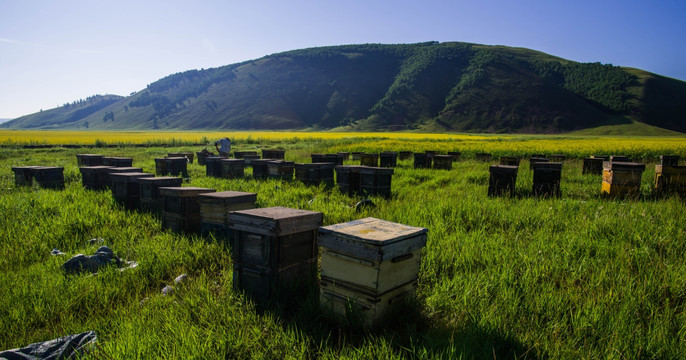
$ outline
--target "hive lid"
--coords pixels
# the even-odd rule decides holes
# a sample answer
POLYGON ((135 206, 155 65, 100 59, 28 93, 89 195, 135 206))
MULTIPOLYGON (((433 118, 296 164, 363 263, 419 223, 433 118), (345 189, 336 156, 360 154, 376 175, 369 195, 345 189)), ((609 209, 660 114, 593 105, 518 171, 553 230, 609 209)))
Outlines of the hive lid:
POLYGON ((550 170, 554 169, 557 170, 561 170, 562 168, 563 163, 559 162, 536 162, 532 164, 534 170, 540 169, 545 170, 550 170))
POLYGON ((319 229, 320 234, 330 234, 339 237, 343 237, 364 243, 380 246, 388 245, 397 242, 422 235, 427 233, 428 229, 419 227, 415 227, 370 217, 365 218, 344 223, 326 226, 319 229))
POLYGON ((362 174, 375 174, 390 175, 394 174, 394 169, 392 168, 372 167, 364 166, 360 166, 360 168, 359 172, 362 174))
POLYGON ((220 200, 226 203, 238 203, 255 202, 257 194, 255 193, 244 192, 234 191, 222 191, 220 192, 208 193, 200 194, 199 197, 204 198, 209 198, 213 200, 220 200))
POLYGON ((514 165, 491 165, 489 168, 489 172, 494 173, 492 172, 499 173, 516 173, 518 170, 518 166, 514 165))
POLYGON ((100 165, 98 166, 83 166, 79 168, 81 172, 86 171, 92 170, 94 171, 108 169, 115 168, 111 166, 106 166, 100 165))
POLYGON ((125 172, 121 173, 111 173, 110 175, 112 179, 132 179, 146 177, 154 177, 154 174, 149 173, 137 172, 125 172))
POLYGON ((216 192, 216 189, 205 188, 193 187, 160 187, 159 190, 161 196, 165 196, 170 195, 180 197, 190 197, 195 196, 202 193, 216 192))
POLYGON ((136 180, 140 183, 151 183, 149 184, 160 183, 164 184, 171 183, 178 183, 180 186, 183 180, 183 179, 179 177, 174 177, 165 176, 161 177, 151 177, 139 178, 136 180))
POLYGON ((624 170, 622 169, 630 170, 639 170, 643 171, 645 168, 645 164, 633 162, 626 162, 622 161, 618 162, 608 161, 603 161, 603 170, 624 170))
POLYGON ((117 173, 136 172, 142 172, 142 167, 113 167, 107 171, 110 173, 117 173))
POLYGON ((281 207, 269 207, 236 211, 231 213, 229 227, 233 229, 250 231, 263 234, 281 236, 315 229, 322 224, 323 218, 323 213, 319 212, 281 207))

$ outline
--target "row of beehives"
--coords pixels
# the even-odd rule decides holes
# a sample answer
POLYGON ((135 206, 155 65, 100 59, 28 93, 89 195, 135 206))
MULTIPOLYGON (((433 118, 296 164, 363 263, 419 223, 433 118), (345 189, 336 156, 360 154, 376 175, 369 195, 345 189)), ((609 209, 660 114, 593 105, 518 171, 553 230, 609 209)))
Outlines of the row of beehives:
MULTIPOLYGON (((583 174, 603 174, 601 194, 617 197, 639 196, 640 191, 642 175, 645 168, 644 164, 633 162, 625 156, 594 156, 584 159, 583 174)), ((679 157, 660 155, 660 162, 655 169, 655 191, 662 194, 673 193, 686 194, 686 166, 678 166, 679 157)), ((542 196, 560 196, 560 183, 562 166, 562 162, 551 162, 545 158, 531 158, 530 167, 533 171, 533 181, 532 194, 542 196)), ((501 158, 501 165, 492 165, 489 169, 490 176, 488 192, 489 196, 508 194, 514 196, 519 159, 515 158, 501 158)))
MULTIPOLYGON (((366 218, 341 224, 322 227, 323 213, 282 207, 254 208, 257 196, 253 193, 230 191, 217 192, 213 189, 180 186, 183 179, 176 177, 156 177, 152 174, 140 172, 109 173, 111 191, 117 201, 128 209, 154 212, 161 218, 162 226, 176 232, 202 234, 230 244, 234 263, 233 282, 235 289, 244 291, 260 303, 267 303, 279 298, 303 295, 308 287, 319 285, 321 305, 344 317, 352 306, 367 325, 375 323, 397 304, 414 297, 418 277, 421 248, 425 245, 427 230, 372 218, 366 218), (319 246, 321 246, 321 280, 316 278, 319 257, 319 246)), ((92 167, 81 167, 88 173, 92 167)))

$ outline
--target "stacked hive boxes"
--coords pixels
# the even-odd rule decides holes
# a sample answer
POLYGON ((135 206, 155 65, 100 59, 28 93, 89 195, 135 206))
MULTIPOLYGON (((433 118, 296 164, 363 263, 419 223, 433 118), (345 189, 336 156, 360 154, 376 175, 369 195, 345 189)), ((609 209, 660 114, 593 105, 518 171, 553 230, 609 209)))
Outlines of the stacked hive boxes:
POLYGON ((342 316, 347 315, 349 309, 359 312, 366 324, 372 325, 385 316, 394 305, 414 296, 420 267, 420 250, 426 245, 427 229, 400 224, 373 218, 364 218, 345 223, 321 227, 319 231, 319 244, 322 248, 321 265, 320 301, 323 306, 328 307, 335 313, 342 316))
POLYGON ((257 156, 258 155, 257 151, 234 151, 234 157, 237 159, 242 159, 247 155, 257 156))
POLYGON ((392 176, 394 173, 394 169, 390 168, 373 167, 361 166, 359 170, 360 178, 360 192, 365 195, 370 196, 378 195, 389 198, 391 197, 392 176))
POLYGON ((196 152, 196 155, 198 160, 198 164, 203 166, 206 165, 205 160, 207 157, 215 155, 212 153, 205 149, 202 150, 204 151, 196 152))
POLYGON ((360 190, 360 170, 363 166, 351 165, 344 165, 342 166, 336 166, 335 168, 337 180, 338 187, 341 192, 348 195, 353 196, 359 194, 360 190))
POLYGON ((268 163, 269 161, 273 161, 275 159, 259 159, 257 160, 252 160, 252 170, 253 178, 258 179, 264 179, 268 178, 268 163))
POLYGON ((204 193, 217 192, 213 189, 193 187, 160 187, 159 191, 161 207, 162 226, 176 232, 197 233, 200 231, 201 224, 200 207, 198 199, 198 195, 204 193))
POLYGON ((221 162, 224 158, 212 156, 205 157, 206 172, 206 176, 220 178, 222 177, 222 164, 221 162))
POLYGON ((513 197, 515 193, 515 187, 518 169, 518 166, 502 165, 491 165, 489 168, 489 172, 490 176, 489 179, 488 196, 498 196, 508 194, 513 197))
POLYGON ((532 193, 537 196, 542 196, 549 197, 554 196, 559 197, 561 194, 560 185, 562 166, 562 162, 541 162, 539 163, 533 163, 533 184, 532 193))
POLYGON ((414 153, 414 168, 431 168, 432 166, 432 157, 425 153, 414 153))
POLYGON ((450 155, 434 155, 432 156, 433 160, 433 168, 436 169, 451 170, 452 168, 452 156, 450 155))
POLYGON ((290 161, 274 160, 267 163, 267 169, 269 178, 275 179, 288 180, 292 180, 294 172, 294 162, 290 161))
POLYGON ((262 149, 262 159, 275 159, 284 160, 285 158, 285 150, 268 150, 264 149, 263 151, 262 149))
POLYGON ((140 209, 151 212, 157 215, 159 215, 161 211, 161 206, 159 192, 159 188, 164 187, 180 187, 182 183, 183 179, 178 177, 146 177, 142 178, 138 178, 137 181, 139 185, 140 195, 140 209))
POLYGON ((276 300, 276 297, 296 294, 295 290, 314 285, 316 278, 316 268, 318 255, 317 240, 317 228, 322 225, 323 213, 280 207, 271 207, 231 212, 229 227, 232 231, 232 254, 234 261, 233 283, 235 288, 243 290, 258 301, 276 300))
POLYGON ((207 235, 211 234, 218 240, 228 244, 230 241, 229 220, 230 212, 233 211, 251 209, 255 207, 256 195, 255 193, 232 191, 224 191, 220 192, 199 194, 198 199, 200 205, 201 227, 201 231, 203 235, 207 235))
POLYGON ((192 152, 181 152, 177 153, 168 153, 168 157, 183 157, 187 158, 187 161, 192 164, 193 163, 194 155, 192 152))
POLYGON ((144 170, 140 167, 113 167, 107 170, 106 169, 105 180, 105 185, 106 187, 111 189, 112 185, 113 177, 112 179, 112 174, 123 173, 131 173, 135 172, 140 173, 144 170))
POLYGON ((102 165, 106 166, 119 167, 131 167, 133 162, 133 158, 121 157, 102 157, 102 165))
POLYGON ((532 170, 533 170, 534 166, 534 164, 539 163, 543 163, 551 161, 547 158, 543 157, 532 157, 529 159, 530 165, 529 169, 532 170))
POLYGON ((678 166, 679 156, 668 156, 660 155, 660 164, 655 166, 655 190, 660 194, 678 193, 682 194, 686 194, 686 166, 678 166))
POLYGON ((645 169, 645 165, 640 163, 628 162, 623 161, 619 162, 605 161, 603 164, 603 179, 601 193, 606 194, 612 197, 637 197, 640 193, 640 189, 642 174, 645 169))
POLYGON ((603 171, 603 162, 607 160, 607 157, 603 156, 595 156, 591 156, 583 159, 582 175, 583 174, 602 175, 603 171))
POLYGON ((94 190, 101 190, 107 188, 108 170, 113 168, 110 166, 84 166, 79 168, 82 176, 82 182, 83 186, 87 189, 94 190))
POLYGON ((60 189, 64 188, 64 167, 29 166, 24 166, 22 167, 12 167, 15 177, 15 185, 19 186, 32 185, 34 179, 38 184, 38 185, 44 188, 60 189))
POLYGON ((335 153, 337 154, 311 154, 312 163, 322 163, 326 162, 333 163, 337 165, 343 165, 344 158, 342 154, 335 153))
POLYGON ((103 165, 103 161, 104 155, 96 154, 78 154, 76 155, 77 159, 77 165, 80 166, 99 166, 103 165))
POLYGON ((220 159, 221 171, 221 178, 241 178, 244 176, 245 160, 243 159, 220 159))
POLYGON ((323 163, 294 163, 295 174, 295 178, 307 185, 312 185, 316 186, 322 183, 328 186, 334 186, 334 169, 337 164, 329 162, 325 162, 323 163))
POLYGON ((390 151, 386 151, 379 154, 379 166, 382 167, 393 168, 397 166, 397 162, 398 154, 397 152, 390 151))
POLYGON ((137 179, 142 178, 151 178, 155 176, 151 173, 135 172, 128 172, 126 173, 114 173, 110 174, 112 181, 112 193, 115 200, 126 208, 134 211, 140 207, 140 188, 137 179))

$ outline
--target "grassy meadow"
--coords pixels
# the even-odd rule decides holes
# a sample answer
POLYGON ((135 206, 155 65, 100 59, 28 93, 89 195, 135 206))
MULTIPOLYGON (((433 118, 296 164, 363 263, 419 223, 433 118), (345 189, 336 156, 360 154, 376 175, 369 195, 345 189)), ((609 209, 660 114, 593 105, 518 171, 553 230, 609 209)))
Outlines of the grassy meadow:
POLYGON ((642 358, 681 359, 686 357, 686 203, 678 196, 656 197, 652 191, 655 161, 659 153, 686 156, 686 139, 603 137, 384 134, 230 133, 235 150, 285 148, 287 161, 310 162, 310 154, 343 151, 462 151, 464 157, 449 170, 413 169, 412 159, 400 161, 393 177, 393 196, 389 199, 372 197, 375 207, 354 208, 361 199, 341 194, 336 188, 308 187, 296 181, 253 180, 248 167, 244 179, 218 179, 205 176, 205 167, 192 163, 185 186, 256 192, 258 207, 282 206, 323 212, 325 226, 369 216, 429 229, 427 246, 423 249, 417 298, 405 311, 372 330, 336 320, 318 308, 318 292, 262 310, 233 288, 230 249, 210 237, 176 234, 162 228, 159 220, 150 214, 125 210, 114 202, 111 193, 83 189, 75 154, 88 153, 133 157, 135 165, 154 173, 154 158, 178 151, 198 151, 219 133, 173 133, 132 139, 125 133, 76 132, 71 139, 62 132, 44 132, 42 138, 28 139, 28 132, 0 132, 0 270, 0 351, 92 329, 98 333, 98 345, 85 357, 100 359, 200 358, 335 359, 433 359, 642 358), (531 197, 532 174, 527 160, 521 161, 514 198, 488 198, 488 163, 475 161, 476 152, 525 157, 535 153, 568 155, 563 167, 560 199, 531 197), (624 154, 646 163, 640 199, 614 200, 600 197, 601 175, 581 175, 581 158, 593 154, 624 154), (108 268, 95 275, 66 276, 59 266, 75 253, 92 254, 101 245, 88 242, 99 237, 123 259, 138 262, 138 267, 122 271, 108 268), (15 186, 11 167, 26 165, 65 166, 65 190, 15 186), (20 144, 93 143, 121 145, 91 149, 50 148, 24 149, 20 144), (189 277, 169 295, 162 295, 161 290, 183 272, 189 277), (66 252, 67 256, 50 256, 53 248, 66 252), (125 146, 145 142, 149 147, 125 146))

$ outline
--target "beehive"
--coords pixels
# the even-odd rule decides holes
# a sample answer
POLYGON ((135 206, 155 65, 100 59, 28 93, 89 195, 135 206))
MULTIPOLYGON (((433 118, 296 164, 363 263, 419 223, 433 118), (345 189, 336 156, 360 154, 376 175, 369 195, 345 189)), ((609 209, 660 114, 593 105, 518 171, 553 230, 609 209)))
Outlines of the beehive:
POLYGON ((632 161, 629 157, 620 155, 612 155, 609 157, 609 161, 612 162, 632 162, 632 161))
POLYGON ((399 152, 398 153, 398 158, 401 160, 406 160, 410 158, 413 154, 413 152, 411 151, 401 151, 399 152))
POLYGON ((393 168, 397 166, 397 162, 398 154, 397 152, 389 151, 384 151, 386 152, 381 152, 379 155, 379 167, 393 168))
POLYGON ((46 188, 57 189, 64 189, 64 167, 49 167, 41 166, 35 168, 32 170, 34 179, 40 187, 46 188))
POLYGON ((281 290, 311 286, 315 284, 316 268, 318 255, 317 240, 317 229, 322 224, 323 216, 322 212, 317 212, 280 207, 272 207, 237 211, 232 212, 229 221, 229 227, 232 231, 232 255, 234 262, 233 283, 235 289, 243 290, 258 300, 266 300, 274 296, 278 296, 281 290))
POLYGON ((107 188, 108 170, 113 168, 110 166, 84 166, 79 168, 82 176, 82 182, 83 186, 87 189, 94 190, 101 190, 107 188))
POLYGON ((337 156, 338 155, 342 157, 344 161, 347 160, 349 160, 350 156, 350 152, 337 152, 337 156))
POLYGON ((676 155, 660 155, 660 165, 670 167, 674 167, 678 166, 679 159, 680 157, 676 155))
POLYGON ((222 178, 222 166, 221 162, 224 158, 212 156, 205 157, 206 172, 206 176, 213 177, 222 178))
POLYGON ((112 180, 112 186, 111 188, 114 199, 121 205, 130 210, 135 210, 140 208, 140 189, 139 184, 137 181, 138 178, 149 178, 154 177, 155 174, 139 172, 129 172, 125 173, 113 173, 109 175, 112 180))
POLYGON ((179 157, 185 157, 187 160, 187 162, 192 164, 194 159, 194 155, 193 152, 178 152, 176 153, 168 153, 168 156, 166 156, 170 158, 179 157))
POLYGON ((161 210, 162 226, 176 232, 195 233, 199 233, 201 226, 200 206, 198 199, 198 194, 216 192, 215 189, 192 187, 159 187, 159 191, 161 210))
POLYGON ((144 171, 141 167, 112 167, 104 171, 107 173, 103 175, 105 187, 111 190, 112 184, 112 174, 123 173, 137 172, 139 173, 144 171))
POLYGON ((477 161, 482 161, 486 162, 491 161, 492 155, 489 153, 478 153, 475 155, 477 161))
POLYGON ((591 157, 583 158, 582 174, 602 175, 603 171, 603 162, 606 161, 602 158, 591 157))
POLYGON ((132 158, 122 157, 103 157, 102 160, 102 165, 106 166, 117 167, 132 167, 133 160, 132 158))
POLYGON ((433 158, 433 169, 451 170, 453 161, 452 159, 452 155, 435 155, 431 158, 433 158))
POLYGON ((77 165, 80 166, 101 166, 104 164, 102 163, 104 155, 96 154, 76 154, 77 160, 77 165))
POLYGON ((311 154, 311 157, 312 163, 326 163, 326 162, 335 164, 336 165, 343 165, 343 156, 338 154, 311 154))
POLYGON ((245 162, 245 166, 252 166, 252 162, 255 160, 261 160, 260 156, 258 155, 244 155, 243 159, 245 162))
POLYGON ((369 217, 340 224, 326 226, 319 229, 319 244, 322 248, 321 263, 320 302, 326 306, 331 306, 335 313, 344 315, 343 306, 348 302, 359 305, 369 323, 375 322, 387 309, 390 299, 402 294, 413 296, 420 267, 421 249, 426 245, 427 229, 405 225, 369 217))
POLYGON ((532 193, 537 196, 552 197, 554 196, 559 197, 561 194, 560 185, 562 166, 562 162, 541 162, 533 164, 533 184, 532 193))
POLYGON ((458 161, 460 160, 461 152, 453 151, 449 152, 448 151, 448 155, 451 155, 453 157, 452 160, 453 162, 458 161))
POLYGON ((414 153, 414 168, 431 168, 432 166, 432 157, 429 156, 425 153, 414 153))
POLYGON ((258 179, 264 179, 268 178, 268 162, 276 159, 259 159, 257 160, 252 160, 252 170, 253 178, 258 179))
POLYGON ((359 194, 361 189, 360 186, 360 172, 361 166, 353 165, 344 165, 342 166, 336 166, 335 168, 338 187, 341 192, 348 195, 353 196, 359 194))
POLYGON ((165 157, 163 161, 165 164, 165 173, 156 173, 160 175, 179 176, 188 177, 187 165, 189 160, 184 155, 179 157, 165 157))
POLYGON ((197 152, 196 153, 197 158, 198 160, 198 164, 203 166, 206 165, 205 160, 207 157, 215 155, 215 154, 204 149, 203 151, 197 152))
POLYGON ((244 177, 245 159, 220 159, 221 169, 221 178, 240 178, 244 177))
POLYGON ((272 149, 272 150, 263 149, 262 152, 262 159, 275 159, 284 160, 285 158, 285 150, 276 150, 272 149))
POLYGON ((515 193, 515 188, 518 169, 518 166, 502 165, 491 165, 489 168, 489 172, 490 176, 489 179, 488 196, 500 196, 508 194, 513 197, 515 193))
POLYGON ((159 192, 159 188, 164 187, 180 187, 183 181, 183 179, 179 177, 145 177, 143 178, 138 178, 137 181, 139 185, 140 197, 140 207, 142 210, 151 212, 159 216, 161 212, 161 205, 159 192))
POLYGON ((234 151, 234 157, 237 159, 243 159, 245 155, 252 155, 256 156, 258 155, 257 151, 234 151))
POLYGON ((270 178, 284 180, 292 180, 294 171, 294 162, 290 161, 274 160, 268 162, 267 165, 268 174, 270 178))
POLYGON ((334 186, 334 169, 337 164, 326 162, 324 163, 294 163, 295 178, 307 185, 312 185, 316 186, 323 183, 327 186, 334 186))
POLYGON ((601 193, 614 197, 636 197, 640 195, 640 189, 642 174, 645 169, 645 164, 630 162, 617 162, 605 161, 603 164, 603 179, 601 193))
POLYGON ((360 178, 360 191, 363 195, 370 196, 382 196, 388 198, 392 197, 391 196, 392 175, 394 174, 394 169, 390 168, 371 167, 361 166, 359 170, 360 178))
POLYGON ((500 165, 519 166, 520 160, 520 158, 516 157, 506 156, 502 156, 500 159, 500 165))
POLYGON ((351 159, 354 161, 360 161, 361 159, 361 154, 364 152, 351 152, 351 159))
POLYGON ((33 170, 40 166, 22 166, 20 167, 12 167, 12 171, 14 172, 15 178, 15 186, 31 186, 33 183, 33 170))
POLYGON ((545 163, 550 161, 550 159, 542 157, 531 157, 529 160, 530 167, 529 165, 530 170, 533 170, 534 166, 534 164, 539 163, 545 163))
POLYGON ((655 190, 660 194, 678 193, 683 195, 686 194, 686 166, 673 166, 655 165, 655 190))
POLYGON ((550 155, 550 161, 553 162, 559 162, 561 163, 565 161, 566 157, 564 154, 552 154, 554 155, 550 155))
POLYGON ((360 164, 363 166, 374 167, 378 167, 379 165, 379 154, 369 153, 363 153, 361 154, 360 155, 360 164))
POLYGON ((205 236, 212 235, 218 240, 228 244, 230 240, 229 220, 231 211, 251 209, 255 207, 256 195, 255 193, 232 191, 224 191, 220 192, 199 194, 198 199, 200 205, 201 227, 201 233, 205 236))

